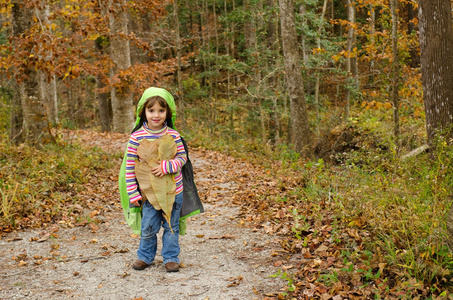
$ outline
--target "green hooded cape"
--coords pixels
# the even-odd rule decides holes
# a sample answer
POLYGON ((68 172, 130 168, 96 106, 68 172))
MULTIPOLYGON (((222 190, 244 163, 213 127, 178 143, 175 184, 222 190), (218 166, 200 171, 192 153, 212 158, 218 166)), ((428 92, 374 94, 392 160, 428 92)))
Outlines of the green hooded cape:
MULTIPOLYGON (((183 183, 184 187, 183 202, 183 207, 181 211, 180 223, 180 235, 184 235, 186 230, 187 223, 186 218, 204 211, 204 210, 198 195, 195 184, 193 182, 193 175, 192 166, 188 157, 187 146, 185 142, 182 138, 187 154, 187 161, 185 166, 183 166, 183 183)), ((119 189, 121 201, 125 218, 127 223, 131 228, 134 234, 141 235, 141 222, 142 216, 141 207, 137 207, 131 204, 129 198, 127 191, 125 175, 126 171, 127 149, 126 149, 120 170, 119 177, 119 189)), ((136 119, 134 128, 140 124, 139 114, 144 104, 148 98, 155 96, 159 96, 166 100, 172 112, 172 123, 174 128, 176 116, 176 108, 173 96, 166 90, 161 88, 152 87, 145 90, 137 106, 136 119)))

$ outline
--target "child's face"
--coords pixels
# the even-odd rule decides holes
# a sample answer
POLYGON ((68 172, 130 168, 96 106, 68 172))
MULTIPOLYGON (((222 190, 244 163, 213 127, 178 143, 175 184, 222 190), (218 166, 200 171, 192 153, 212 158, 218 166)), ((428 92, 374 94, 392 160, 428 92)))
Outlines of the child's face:
POLYGON ((161 106, 158 102, 155 102, 154 105, 150 106, 148 105, 145 110, 148 127, 152 130, 158 130, 163 128, 166 119, 167 113, 166 108, 161 106))

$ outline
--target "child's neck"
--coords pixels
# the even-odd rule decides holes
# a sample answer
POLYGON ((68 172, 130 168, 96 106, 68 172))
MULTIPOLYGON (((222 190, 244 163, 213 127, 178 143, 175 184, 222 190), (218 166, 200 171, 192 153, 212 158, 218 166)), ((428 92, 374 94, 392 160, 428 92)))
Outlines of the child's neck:
POLYGON ((146 130, 153 133, 158 134, 165 132, 165 131, 167 128, 166 122, 165 124, 163 124, 162 128, 156 130, 154 129, 149 128, 148 124, 146 123, 148 122, 144 122, 144 126, 146 130))

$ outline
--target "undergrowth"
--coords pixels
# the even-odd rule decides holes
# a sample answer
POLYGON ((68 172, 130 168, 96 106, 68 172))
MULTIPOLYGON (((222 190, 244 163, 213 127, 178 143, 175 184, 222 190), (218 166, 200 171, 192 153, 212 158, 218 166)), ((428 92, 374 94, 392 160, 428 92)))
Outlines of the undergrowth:
POLYGON ((15 146, 9 143, 6 136, 3 136, 0 143, 0 206, 0 226, 1 230, 7 230, 53 222, 75 212, 72 207, 76 204, 81 205, 78 201, 82 190, 86 189, 86 185, 91 177, 98 176, 99 172, 112 167, 106 154, 96 149, 84 149, 77 145, 60 143, 46 145, 41 151, 23 144, 15 146))
MULTIPOLYGON (((391 132, 392 125, 388 114, 377 112, 366 112, 335 128, 330 128, 324 139, 337 139, 329 142, 328 156, 309 159, 302 158, 287 146, 269 147, 255 139, 232 139, 227 135, 211 135, 200 130, 190 133, 192 144, 224 152, 260 164, 268 169, 278 182, 277 191, 268 189, 263 191, 257 202, 266 201, 269 212, 262 212, 262 219, 273 221, 271 211, 283 210, 284 217, 275 219, 276 225, 285 220, 290 229, 283 232, 282 246, 289 251, 303 252, 310 247, 310 238, 320 233, 315 224, 317 219, 325 221, 334 229, 330 232, 330 239, 338 248, 351 254, 343 256, 345 265, 344 269, 324 274, 318 274, 320 282, 336 282, 341 278, 361 282, 362 288, 369 288, 371 297, 379 299, 391 294, 410 299, 415 297, 430 298, 450 295, 453 291, 453 257, 447 232, 446 222, 453 222, 453 216, 448 220, 448 212, 453 199, 451 188, 453 184, 453 148, 440 140, 430 153, 424 153, 402 160, 401 155, 421 145, 425 138, 423 123, 412 120, 403 127, 400 138, 401 147, 399 156, 391 132), (346 131, 349 135, 349 140, 340 140, 346 131)), ((306 274, 301 274, 298 280, 305 281, 306 274)), ((261 206, 244 204, 248 209, 261 206)), ((296 291, 291 295, 299 296, 296 291)))

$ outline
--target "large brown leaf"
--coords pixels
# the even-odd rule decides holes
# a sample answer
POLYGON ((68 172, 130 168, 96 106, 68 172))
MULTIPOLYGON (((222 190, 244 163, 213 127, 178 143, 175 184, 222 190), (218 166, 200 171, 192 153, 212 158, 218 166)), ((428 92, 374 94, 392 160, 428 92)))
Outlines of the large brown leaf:
POLYGON ((148 200, 156 210, 162 209, 164 213, 164 217, 170 225, 170 221, 175 195, 176 186, 173 174, 167 174, 161 177, 156 177, 151 173, 151 169, 160 165, 157 161, 169 160, 174 158, 177 151, 176 144, 172 136, 167 134, 154 141, 142 141, 137 149, 137 153, 139 156, 141 161, 136 163, 136 176, 142 191, 146 196, 148 200))

